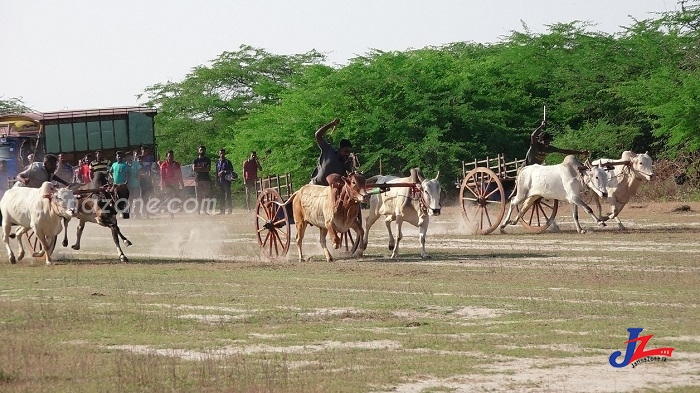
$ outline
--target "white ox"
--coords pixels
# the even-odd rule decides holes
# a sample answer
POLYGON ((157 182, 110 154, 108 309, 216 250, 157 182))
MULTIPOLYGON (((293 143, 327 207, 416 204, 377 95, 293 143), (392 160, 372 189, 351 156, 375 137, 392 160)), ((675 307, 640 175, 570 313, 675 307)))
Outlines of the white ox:
POLYGON ((399 245, 402 238, 402 222, 407 222, 419 228, 419 240, 421 248, 421 258, 430 258, 425 249, 426 237, 430 216, 439 215, 441 210, 440 201, 441 187, 438 180, 439 172, 434 179, 425 179, 419 168, 412 169, 410 177, 400 178, 393 176, 377 176, 375 185, 381 188, 381 184, 389 184, 387 192, 371 195, 369 213, 366 224, 362 252, 367 247, 370 227, 382 216, 386 216, 385 223, 389 236, 389 249, 392 253, 390 258, 397 258, 399 251, 399 245), (389 185, 398 183, 413 183, 417 185, 418 192, 409 187, 393 187, 389 185), (397 235, 395 239, 391 229, 391 223, 396 222, 397 235))
POLYGON ((34 254, 34 258, 45 255, 47 265, 51 265, 51 254, 55 245, 56 236, 61 232, 63 219, 70 219, 73 215, 77 202, 71 190, 63 188, 57 189, 49 182, 44 182, 40 188, 14 187, 8 190, 0 201, 0 211, 2 215, 3 241, 7 250, 10 263, 16 264, 15 256, 9 244, 11 227, 15 225, 20 226, 15 235, 19 242, 20 251, 16 260, 21 260, 24 256, 25 252, 21 236, 31 228, 42 247, 42 251, 34 254))
MULTIPOLYGON (((336 181, 342 184, 337 189, 333 187, 308 184, 302 187, 290 196, 285 205, 292 201, 294 219, 297 233, 296 242, 298 248, 299 262, 303 260, 302 242, 308 224, 318 226, 320 233, 320 244, 324 252, 327 261, 331 262, 333 258, 326 246, 326 234, 330 232, 334 248, 340 248, 340 238, 338 234, 353 229, 357 236, 357 242, 361 242, 363 237, 363 231, 360 219, 360 205, 366 193, 365 189, 366 179, 360 173, 354 173, 336 181)), ((352 257, 358 256, 360 245, 356 244, 352 257)))
MULTIPOLYGON (((636 154, 630 151, 624 151, 621 157, 617 162, 610 159, 604 158, 598 159, 592 163, 602 165, 616 163, 614 166, 614 171, 608 171, 608 179, 607 183, 608 195, 607 200, 611 207, 611 211, 606 219, 616 219, 620 230, 625 228, 618 216, 620 212, 624 207, 637 192, 642 183, 651 180, 653 176, 652 160, 646 152, 642 154, 636 154)), ((597 205, 599 215, 601 214, 602 208, 599 196, 594 193, 592 201, 597 205)))
POLYGON ((570 202, 573 206, 573 216, 577 231, 582 234, 587 232, 581 228, 578 218, 578 207, 582 208, 593 217, 598 225, 604 226, 604 219, 595 216, 591 208, 581 199, 580 194, 583 187, 587 186, 597 194, 604 198, 608 195, 606 187, 607 176, 605 171, 598 166, 582 165, 573 155, 568 155, 561 164, 548 166, 532 165, 524 167, 517 176, 516 183, 516 194, 510 203, 508 213, 500 227, 502 234, 508 224, 515 225, 522 216, 539 198, 552 199, 570 202), (513 210, 517 205, 520 209, 519 213, 512 221, 510 218, 513 210))

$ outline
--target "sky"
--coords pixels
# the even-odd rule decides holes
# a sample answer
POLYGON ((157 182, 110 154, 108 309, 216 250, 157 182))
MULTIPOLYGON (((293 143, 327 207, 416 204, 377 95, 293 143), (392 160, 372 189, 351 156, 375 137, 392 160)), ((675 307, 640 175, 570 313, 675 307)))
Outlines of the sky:
POLYGON ((30 108, 41 112, 140 105, 146 100, 137 98, 148 86, 169 81, 180 82, 194 67, 205 65, 225 51, 237 51, 241 45, 249 45, 276 54, 300 54, 314 49, 327 55, 329 64, 346 65, 350 59, 374 51, 402 51, 463 41, 494 43, 503 40, 513 31, 524 31, 523 23, 534 33, 547 33, 547 25, 578 20, 593 23, 592 31, 615 33, 637 20, 656 19, 658 12, 673 11, 679 8, 676 0, 249 0, 89 0, 0 0, 0 99, 20 98, 30 108))

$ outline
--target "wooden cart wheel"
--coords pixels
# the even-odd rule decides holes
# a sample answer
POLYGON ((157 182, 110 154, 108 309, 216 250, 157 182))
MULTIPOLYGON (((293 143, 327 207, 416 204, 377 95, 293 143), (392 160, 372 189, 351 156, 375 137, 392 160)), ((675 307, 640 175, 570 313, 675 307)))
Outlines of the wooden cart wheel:
MULTIPOLYGON (((35 234, 33 230, 29 229, 24 235, 27 243, 34 254, 40 252, 42 249, 41 243, 40 243, 38 238, 35 234)), ((57 236, 54 236, 53 241, 51 244, 51 254, 55 248, 57 240, 57 236)))
POLYGON ((501 181, 493 171, 487 168, 477 167, 467 173, 462 183, 460 191, 460 197, 463 216, 467 224, 476 229, 476 234, 488 234, 494 231, 500 224, 505 212, 506 206, 506 196, 501 181))
POLYGON ((286 207, 281 205, 284 201, 276 190, 269 188, 262 190, 257 200, 255 212, 256 216, 256 229, 259 246, 264 253, 271 259, 277 259, 286 255, 289 249, 290 243, 290 219, 286 207))
POLYGON ((558 200, 555 200, 539 198, 523 215, 520 220, 521 225, 529 232, 536 233, 544 232, 554 221, 558 208, 558 200))
POLYGON ((35 234, 33 230, 29 229, 26 233, 25 231, 25 237, 26 241, 33 253, 37 253, 41 251, 42 249, 41 245, 39 242, 38 238, 35 234))

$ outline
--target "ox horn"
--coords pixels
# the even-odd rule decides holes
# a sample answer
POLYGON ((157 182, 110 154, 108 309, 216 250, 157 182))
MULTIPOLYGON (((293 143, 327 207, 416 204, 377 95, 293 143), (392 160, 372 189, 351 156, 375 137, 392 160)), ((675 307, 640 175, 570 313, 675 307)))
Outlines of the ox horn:
POLYGON ((425 177, 423 174, 421 169, 419 168, 415 168, 411 171, 415 171, 415 176, 417 177, 418 181, 418 183, 422 183, 425 179, 425 177))

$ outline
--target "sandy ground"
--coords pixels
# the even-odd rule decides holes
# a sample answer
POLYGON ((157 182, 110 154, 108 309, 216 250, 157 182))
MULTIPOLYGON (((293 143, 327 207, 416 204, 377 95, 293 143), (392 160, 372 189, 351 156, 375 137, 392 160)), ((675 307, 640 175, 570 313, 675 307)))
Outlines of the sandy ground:
MULTIPOLYGON (((616 369, 600 362, 602 354, 593 349, 579 348, 561 348, 572 352, 589 351, 591 356, 579 356, 563 359, 535 359, 505 358, 496 363, 486 361, 482 373, 477 375, 459 375, 444 379, 423 378, 388 388, 392 392, 452 391, 457 392, 488 391, 572 392, 620 392, 691 385, 700 386, 700 375, 697 370, 700 354, 674 353, 672 361, 663 364, 641 365, 642 370, 630 368, 616 369)), ((237 208, 232 215, 178 215, 172 218, 164 214, 151 219, 121 220, 120 224, 125 234, 134 244, 123 249, 132 262, 170 258, 186 260, 199 259, 230 261, 265 261, 254 235, 256 219, 253 212, 237 208)), ((585 235, 576 234, 568 205, 563 205, 557 216, 558 231, 525 236, 536 241, 523 241, 524 230, 510 226, 507 234, 471 235, 457 206, 445 207, 442 215, 432 219, 428 233, 427 250, 477 250, 483 252, 507 247, 511 250, 599 250, 601 246, 643 251, 649 244, 640 244, 631 239, 619 241, 607 235, 604 246, 597 234, 619 231, 614 223, 605 228, 597 228, 589 215, 581 215, 581 222, 590 232, 585 235), (565 241, 556 241, 562 235, 568 236, 565 241)), ((700 203, 630 203, 620 216, 629 233, 653 233, 674 230, 698 234, 700 230, 700 203)), ((82 250, 76 251, 58 246, 55 253, 58 264, 61 260, 86 261, 111 259, 119 263, 109 230, 87 223, 82 250)), ((264 352, 282 352, 293 353, 324 350, 342 347, 398 351, 407 351, 394 341, 344 343, 323 342, 313 346, 294 347, 256 346, 234 346, 217 351, 218 355, 264 352)), ((417 258, 419 251, 416 228, 406 224, 402 251, 415 263, 447 264, 452 263, 481 265, 479 260, 468 256, 459 261, 434 259, 424 262, 417 258)), ((380 220, 371 230, 367 259, 387 259, 389 252, 385 249, 388 237, 380 220)), ((129 346, 119 349, 196 360, 212 355, 189 351, 158 349, 142 346, 129 346)), ((688 241, 681 244, 660 241, 654 245, 656 252, 677 252, 681 250, 700 255, 700 238, 690 236, 688 241)), ((316 228, 310 228, 304 241, 305 253, 316 261, 323 261, 316 228)), ((487 320, 508 310, 466 309, 461 311, 465 322, 487 320)), ((222 317, 194 311, 184 317, 211 323, 222 317)), ((319 309, 314 313, 323 314, 363 312, 355 309, 319 309)), ((661 264, 646 269, 678 269, 698 274, 700 267, 666 267, 661 264)), ((509 261, 509 267, 517 267, 517 263, 530 267, 540 263, 535 259, 522 258, 520 262, 509 261)), ((297 259, 296 247, 292 242, 286 260, 297 259)), ((412 318, 415 311, 396 310, 396 316, 412 318)), ((315 364, 298 362, 288 365, 290 369, 309 367, 315 364)), ((700 337, 684 336, 668 340, 687 341, 700 341, 700 337)), ((76 223, 72 221, 69 232, 72 245, 76 223)), ((610 268, 630 269, 635 267, 612 264, 610 268)), ((489 354, 475 353, 469 355, 491 359, 489 354)), ((565 266, 571 259, 561 259, 561 266, 565 266)), ((581 268, 575 264, 571 264, 570 269, 581 268)), ((349 256, 338 254, 341 259, 349 256)))

